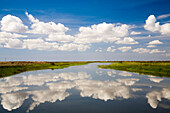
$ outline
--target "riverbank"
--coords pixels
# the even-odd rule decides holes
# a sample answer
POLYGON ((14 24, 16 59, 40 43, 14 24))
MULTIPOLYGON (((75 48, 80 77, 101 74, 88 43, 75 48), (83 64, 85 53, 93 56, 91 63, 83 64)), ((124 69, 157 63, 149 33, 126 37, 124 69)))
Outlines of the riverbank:
POLYGON ((113 69, 123 71, 135 72, 140 74, 151 75, 161 77, 170 77, 170 61, 81 61, 63 62, 48 62, 30 61, 19 61, 11 62, 0 62, 0 78, 17 74, 28 71, 40 70, 49 69, 61 69, 66 68, 70 66, 81 65, 85 65, 91 63, 112 63, 109 65, 98 65, 99 68, 108 69, 113 69))
POLYGON ((92 62, 81 61, 83 62, 44 62, 32 61, 34 62, 30 61, 17 61, 15 62, 0 62, 0 78, 3 77, 9 76, 17 74, 28 71, 40 70, 49 69, 61 69, 66 68, 70 66, 80 65, 84 65, 92 62))
POLYGON ((116 62, 115 62, 109 65, 98 65, 99 68, 109 69, 113 69, 122 71, 126 71, 133 72, 141 74, 150 75, 161 77, 170 77, 170 61, 118 61, 116 62))

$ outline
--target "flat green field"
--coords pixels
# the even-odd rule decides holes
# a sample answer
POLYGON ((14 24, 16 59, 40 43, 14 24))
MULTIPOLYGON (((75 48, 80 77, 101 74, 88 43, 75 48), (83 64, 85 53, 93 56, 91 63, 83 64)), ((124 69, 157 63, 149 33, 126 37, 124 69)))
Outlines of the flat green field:
POLYGON ((84 65, 89 63, 91 62, 36 62, 38 61, 34 62, 28 62, 22 61, 20 62, 0 62, 0 78, 3 77, 9 76, 21 73, 27 71, 39 70, 48 69, 61 69, 71 66, 80 65, 84 65))
POLYGON ((110 69, 112 69, 124 71, 135 72, 140 74, 151 75, 161 77, 170 77, 170 61, 118 61, 116 62, 111 63, 113 64, 107 65, 98 65, 99 68, 110 69))

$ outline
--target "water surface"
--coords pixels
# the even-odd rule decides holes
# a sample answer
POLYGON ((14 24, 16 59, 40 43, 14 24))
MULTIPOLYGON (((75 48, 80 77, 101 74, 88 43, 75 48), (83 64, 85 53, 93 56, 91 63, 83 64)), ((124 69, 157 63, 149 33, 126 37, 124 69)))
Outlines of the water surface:
POLYGON ((0 79, 0 113, 23 113, 27 112, 32 113, 90 113, 133 113, 145 113, 143 112, 152 113, 166 113, 170 112, 170 78, 164 78, 156 77, 149 75, 139 75, 135 73, 114 70, 108 69, 101 69, 97 68, 98 63, 94 63, 86 65, 78 66, 74 66, 67 68, 63 69, 49 70, 43 70, 27 72, 12 76, 0 79))

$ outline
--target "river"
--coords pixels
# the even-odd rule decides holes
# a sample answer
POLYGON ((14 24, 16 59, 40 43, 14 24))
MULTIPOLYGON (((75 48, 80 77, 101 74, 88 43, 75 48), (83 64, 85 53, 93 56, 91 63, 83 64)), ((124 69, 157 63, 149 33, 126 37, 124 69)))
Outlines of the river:
POLYGON ((161 77, 155 77, 151 75, 140 75, 136 73, 127 72, 108 69, 100 69, 96 66, 102 63, 92 63, 87 65, 75 66, 63 69, 49 70, 42 70, 26 72, 18 74, 13 76, 2 78, 0 80, 0 113, 23 113, 27 112, 32 113, 114 113, 145 113, 143 112, 152 113, 166 113, 170 112, 170 78, 161 77))

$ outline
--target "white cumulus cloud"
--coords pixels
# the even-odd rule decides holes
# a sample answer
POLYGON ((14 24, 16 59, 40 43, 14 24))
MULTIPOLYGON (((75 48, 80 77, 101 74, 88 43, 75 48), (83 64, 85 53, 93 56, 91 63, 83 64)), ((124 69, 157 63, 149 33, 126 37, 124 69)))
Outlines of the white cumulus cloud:
POLYGON ((163 50, 163 51, 156 49, 154 49, 150 51, 151 55, 153 53, 165 53, 167 51, 163 50))
POLYGON ((120 51, 125 52, 131 49, 133 49, 129 46, 127 47, 126 46, 118 48, 120 51))
POLYGON ((130 37, 126 37, 122 40, 118 40, 118 41, 114 43, 119 44, 137 44, 139 43, 132 38, 130 37))
POLYGON ((166 23, 162 25, 161 26, 159 22, 156 22, 156 19, 154 15, 150 15, 146 21, 146 24, 144 26, 145 29, 152 32, 160 32, 162 34, 166 35, 170 35, 170 23, 166 23))
POLYGON ((133 35, 143 34, 140 32, 132 31, 130 34, 133 35))
POLYGON ((47 23, 40 21, 39 20, 34 18, 30 13, 29 15, 26 11, 26 14, 31 22, 32 22, 31 29, 31 30, 27 32, 38 34, 44 34, 59 33, 63 33, 69 30, 69 28, 65 27, 63 24, 59 23, 57 24, 53 22, 49 22, 47 23))
POLYGON ((147 44, 155 45, 159 44, 163 44, 164 43, 159 41, 159 40, 155 40, 150 42, 147 44))
POLYGON ((79 33, 75 35, 76 39, 75 40, 76 43, 90 43, 107 42, 112 42, 120 39, 120 37, 124 37, 128 35, 129 34, 128 31, 130 28, 130 26, 125 24, 118 25, 114 24, 109 24, 104 22, 104 23, 99 24, 90 26, 91 27, 80 27, 79 29, 79 33))
POLYGON ((9 15, 7 15, 3 17, 0 23, 1 23, 1 30, 3 31, 14 32, 21 33, 25 33, 28 29, 28 27, 24 25, 21 19, 15 16, 9 15))
POLYGON ((4 47, 9 48, 23 49, 23 42, 21 40, 17 39, 8 39, 4 46, 4 47))
POLYGON ((151 51, 149 49, 141 48, 137 48, 133 50, 133 52, 140 53, 149 53, 151 51))
POLYGON ((107 50, 109 52, 113 52, 117 50, 115 48, 114 50, 114 46, 110 46, 112 47, 108 47, 107 50))
POLYGON ((146 24, 144 25, 144 28, 149 31, 151 31, 151 32, 159 31, 160 30, 160 25, 159 25, 159 22, 156 22, 156 19, 154 15, 150 15, 146 21, 146 24), (156 22, 156 23, 155 22, 156 22))
POLYGON ((149 45, 146 47, 151 48, 157 47, 154 45, 149 45))

